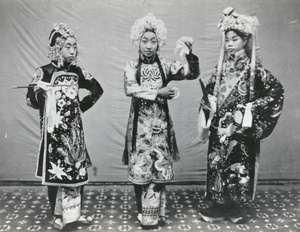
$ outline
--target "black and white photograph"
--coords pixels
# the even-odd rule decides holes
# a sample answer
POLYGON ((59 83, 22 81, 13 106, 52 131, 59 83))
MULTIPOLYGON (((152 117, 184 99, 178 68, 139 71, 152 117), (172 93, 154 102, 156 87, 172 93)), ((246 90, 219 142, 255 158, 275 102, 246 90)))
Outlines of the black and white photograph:
POLYGON ((49 232, 62 231, 88 232, 92 231, 115 232, 121 231, 202 232, 212 231, 229 232, 293 232, 300 231, 300 163, 298 151, 300 142, 299 74, 300 0, 26 0, 0 0, 0 106, 0 231, 16 232, 33 231, 49 232))

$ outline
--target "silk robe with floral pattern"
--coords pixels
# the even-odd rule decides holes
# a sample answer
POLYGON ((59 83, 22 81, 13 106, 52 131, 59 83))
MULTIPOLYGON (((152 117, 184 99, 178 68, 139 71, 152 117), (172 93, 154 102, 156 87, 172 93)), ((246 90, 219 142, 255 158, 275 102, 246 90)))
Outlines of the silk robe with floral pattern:
POLYGON ((169 112, 167 103, 167 99, 157 97, 158 90, 164 87, 164 84, 173 80, 196 79, 199 75, 199 64, 198 57, 192 54, 187 57, 187 64, 183 66, 180 62, 174 61, 170 61, 160 58, 161 65, 166 79, 164 82, 157 63, 149 64, 142 63, 141 72, 140 83, 136 80, 136 76, 138 61, 131 61, 126 64, 124 76, 125 92, 127 96, 132 97, 132 102, 130 110, 126 136, 125 148, 123 156, 123 162, 128 165, 128 179, 135 184, 162 183, 170 181, 174 177, 172 162, 180 160, 172 122, 169 112))

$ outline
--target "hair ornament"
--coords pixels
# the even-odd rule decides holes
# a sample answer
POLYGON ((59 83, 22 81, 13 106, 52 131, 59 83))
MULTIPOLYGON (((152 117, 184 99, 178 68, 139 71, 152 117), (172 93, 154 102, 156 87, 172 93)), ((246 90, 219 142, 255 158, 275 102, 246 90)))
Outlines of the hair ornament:
POLYGON ((72 37, 74 37, 77 41, 74 31, 69 28, 66 23, 55 23, 53 27, 53 29, 50 34, 49 39, 50 47, 54 46, 56 43, 57 38, 64 37, 62 38, 66 39, 71 36, 72 37))
POLYGON ((164 23, 162 20, 158 19, 151 13, 149 13, 149 14, 139 19, 137 19, 131 28, 130 33, 130 38, 133 44, 137 46, 138 47, 140 43, 140 41, 143 35, 146 31, 153 31, 156 35, 158 42, 159 47, 161 47, 165 45, 167 40, 167 28, 166 28, 164 23))

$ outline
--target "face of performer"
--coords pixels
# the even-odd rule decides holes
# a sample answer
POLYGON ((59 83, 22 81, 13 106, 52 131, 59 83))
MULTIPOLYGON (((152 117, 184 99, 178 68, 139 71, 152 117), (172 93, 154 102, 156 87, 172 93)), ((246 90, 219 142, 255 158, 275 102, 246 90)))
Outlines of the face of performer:
POLYGON ((76 39, 72 37, 68 37, 65 42, 63 47, 62 48, 61 53, 62 51, 62 57, 63 57, 65 62, 68 63, 72 63, 74 61, 78 51, 76 39))
POLYGON ((149 32, 145 32, 141 39, 140 46, 140 50, 144 56, 148 58, 153 57, 157 51, 158 49, 158 41, 156 36, 154 32, 153 32, 147 31, 149 32))
POLYGON ((235 53, 243 49, 245 44, 246 44, 247 40, 243 38, 235 32, 233 31, 228 31, 225 36, 225 47, 227 51, 230 55, 235 55, 235 53))

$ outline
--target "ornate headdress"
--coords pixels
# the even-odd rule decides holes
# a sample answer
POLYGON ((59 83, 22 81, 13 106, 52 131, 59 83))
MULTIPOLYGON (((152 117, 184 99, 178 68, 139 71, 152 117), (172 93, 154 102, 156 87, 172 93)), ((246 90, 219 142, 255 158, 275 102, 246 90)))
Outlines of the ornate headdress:
MULTIPOLYGON (((48 57, 53 61, 58 61, 58 65, 60 65, 62 59, 61 50, 64 45, 65 40, 69 37, 73 37, 77 42, 77 38, 74 31, 69 28, 66 23, 55 23, 51 32, 49 36, 49 50, 48 57)), ((79 60, 78 59, 78 53, 77 51, 76 57, 75 61, 79 60)))
POLYGON ((259 26, 259 22, 256 16, 252 16, 237 14, 233 8, 231 7, 227 7, 223 12, 223 14, 218 25, 218 26, 221 31, 236 30, 240 31, 241 32, 247 36, 247 35, 252 34, 256 31, 256 27, 259 26))
POLYGON ((236 13, 232 7, 227 7, 223 12, 223 14, 217 27, 222 31, 222 40, 221 51, 219 60, 218 64, 217 75, 216 83, 214 91, 214 95, 217 96, 222 68, 225 50, 225 32, 232 30, 236 30, 240 32, 247 37, 247 43, 245 47, 245 51, 251 60, 251 65, 250 88, 250 100, 254 93, 254 77, 255 65, 256 61, 261 62, 260 49, 258 43, 257 28, 260 24, 256 16, 252 15, 253 16, 247 15, 243 15, 236 13))
POLYGON ((134 45, 139 46, 141 38, 143 35, 147 30, 152 31, 156 34, 158 40, 158 44, 160 48, 161 47, 164 46, 167 40, 167 29, 165 26, 164 22, 161 20, 156 18, 153 14, 149 13, 149 14, 135 21, 134 25, 131 28, 130 33, 130 38, 132 41, 134 45))

